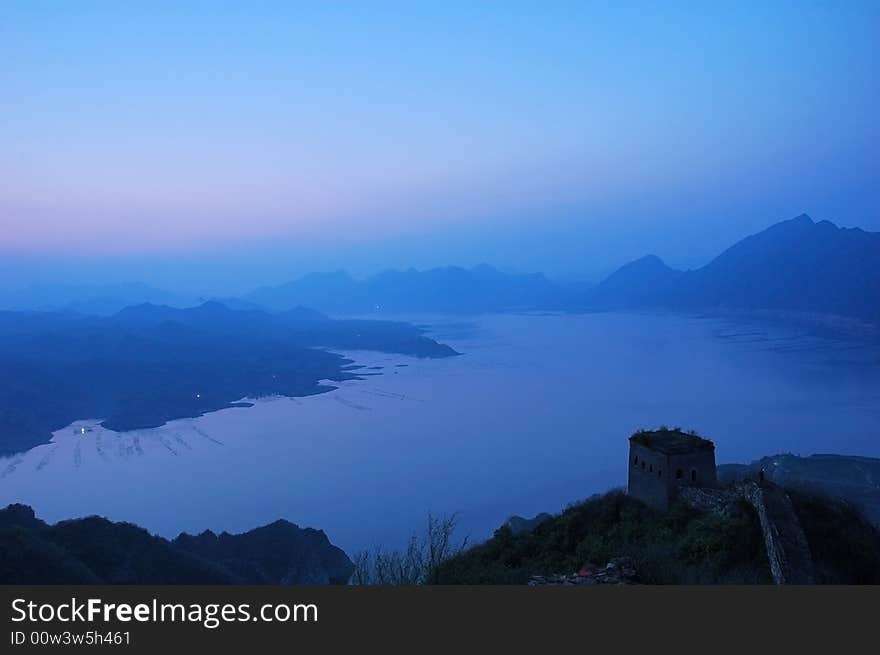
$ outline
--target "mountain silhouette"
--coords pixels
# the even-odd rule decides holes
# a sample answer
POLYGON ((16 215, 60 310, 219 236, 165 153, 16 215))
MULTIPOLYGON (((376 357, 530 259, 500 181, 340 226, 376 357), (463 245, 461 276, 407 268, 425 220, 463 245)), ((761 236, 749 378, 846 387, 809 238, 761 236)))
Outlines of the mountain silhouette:
POLYGON ((93 516, 49 524, 37 518, 29 506, 18 504, 0 508, 0 584, 345 584, 355 567, 343 551, 331 543, 324 532, 282 520, 239 534, 204 532, 196 537, 183 533, 172 541, 154 535, 135 525, 93 516))
POLYGON ((565 292, 540 273, 530 274, 505 273, 485 264, 470 269, 452 266, 423 270, 388 270, 362 280, 356 280, 344 272, 313 273, 281 286, 261 288, 245 296, 246 300, 273 310, 286 309, 296 305, 304 305, 332 314, 389 313, 402 312, 451 313, 475 313, 556 307, 562 304, 565 292))
POLYGON ((776 224, 733 245, 703 267, 689 271, 675 271, 653 256, 643 258, 622 267, 585 295, 585 304, 594 308, 662 308, 674 310, 711 309, 761 310, 845 316, 873 323, 880 323, 880 235, 855 228, 841 228, 828 221, 815 222, 806 214, 776 224))

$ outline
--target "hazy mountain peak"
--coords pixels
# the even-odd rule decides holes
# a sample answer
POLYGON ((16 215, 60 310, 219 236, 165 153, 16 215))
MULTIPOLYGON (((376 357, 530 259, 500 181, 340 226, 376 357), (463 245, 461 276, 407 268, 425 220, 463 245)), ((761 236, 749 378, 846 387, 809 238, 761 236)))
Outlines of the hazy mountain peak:
POLYGON ((630 278, 635 275, 665 275, 669 273, 675 273, 674 269, 670 268, 661 258, 653 254, 649 254, 627 263, 622 266, 616 271, 607 277, 602 284, 606 284, 612 281, 623 278, 630 278))
POLYGON ((322 279, 329 280, 327 279, 344 280, 353 280, 352 276, 347 271, 342 269, 331 271, 324 271, 310 272, 305 274, 299 278, 300 280, 307 279, 322 279))
POLYGON ((592 294, 590 303, 607 307, 663 307, 669 309, 699 309, 726 308, 846 316, 870 322, 880 322, 876 298, 880 296, 880 234, 839 227, 830 221, 815 222, 806 213, 744 238, 727 249, 704 267, 676 275, 656 258, 649 256, 623 266, 601 283, 592 294))
POLYGON ((197 309, 205 311, 232 311, 227 305, 219 301, 214 299, 210 299, 205 301, 196 307, 197 309))
POLYGON ((669 268, 667 264, 658 256, 653 254, 648 254, 627 264, 624 266, 638 268, 669 268))
POLYGON ((115 314, 116 317, 122 317, 134 315, 138 315, 161 310, 170 310, 171 308, 164 305, 160 305, 148 302, 144 302, 124 307, 115 314))
POLYGON ((763 230, 748 236, 733 245, 730 249, 735 248, 741 244, 763 238, 770 235, 780 235, 785 239, 794 232, 801 233, 811 231, 817 224, 808 214, 801 214, 796 217, 778 222, 771 225, 763 230))
POLYGON ((362 280, 355 280, 347 276, 341 283, 327 283, 326 278, 306 276, 288 284, 275 287, 264 287, 247 296, 247 300, 275 310, 284 310, 295 305, 302 305, 332 314, 359 314, 381 312, 479 313, 512 309, 532 309, 559 306, 564 292, 540 274, 508 274, 484 263, 471 268, 459 266, 445 266, 422 270, 414 268, 402 269, 388 269, 362 280))

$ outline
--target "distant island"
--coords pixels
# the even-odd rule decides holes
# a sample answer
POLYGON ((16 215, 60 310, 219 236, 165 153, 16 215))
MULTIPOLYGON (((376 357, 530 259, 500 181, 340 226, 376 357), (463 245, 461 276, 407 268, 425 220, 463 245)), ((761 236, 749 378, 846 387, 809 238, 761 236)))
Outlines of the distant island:
POLYGON ((235 406, 240 399, 275 395, 306 396, 334 389, 320 380, 340 381, 358 379, 362 373, 352 361, 327 350, 370 350, 433 358, 457 355, 453 349, 426 336, 420 328, 401 322, 360 320, 334 320, 314 310, 295 308, 274 314, 259 310, 234 310, 216 301, 187 309, 147 304, 129 307, 107 318, 66 313, 0 312, 0 436, 0 455, 9 455, 49 441, 51 433, 79 419, 100 418, 107 429, 119 431, 160 426, 166 422, 235 406))

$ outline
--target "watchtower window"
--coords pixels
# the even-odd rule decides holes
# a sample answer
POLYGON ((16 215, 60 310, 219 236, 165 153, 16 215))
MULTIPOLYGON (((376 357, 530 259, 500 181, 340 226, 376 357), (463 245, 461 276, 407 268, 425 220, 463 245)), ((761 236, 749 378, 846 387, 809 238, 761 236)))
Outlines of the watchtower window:
POLYGON ((633 464, 634 466, 638 464, 638 458, 636 455, 633 459, 633 464))
POLYGON ((658 469, 658 477, 662 477, 662 470, 660 469, 658 469))
POLYGON ((677 469, 676 472, 676 479, 681 479, 683 475, 683 473, 682 469, 677 469))
POLYGON ((642 460, 641 465, 642 470, 644 470, 646 467, 645 462, 646 461, 642 460))
POLYGON ((649 472, 653 472, 653 465, 649 465, 649 472))
POLYGON ((691 482, 696 483, 697 479, 697 471, 694 469, 692 469, 691 472, 691 482))

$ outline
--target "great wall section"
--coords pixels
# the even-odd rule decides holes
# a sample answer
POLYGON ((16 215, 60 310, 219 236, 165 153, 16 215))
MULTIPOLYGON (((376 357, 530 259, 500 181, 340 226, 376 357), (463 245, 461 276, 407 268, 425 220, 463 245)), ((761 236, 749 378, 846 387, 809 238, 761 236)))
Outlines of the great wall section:
POLYGON ((772 576, 776 584, 815 584, 815 577, 813 565, 807 540, 790 498, 783 488, 768 481, 759 482, 747 480, 738 482, 725 489, 686 487, 680 490, 680 498, 697 509, 724 514, 738 501, 745 501, 755 510, 759 519, 772 576))

